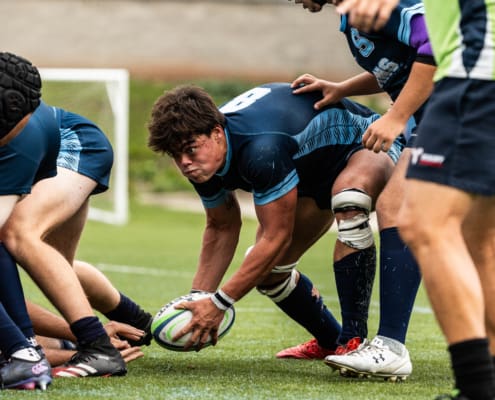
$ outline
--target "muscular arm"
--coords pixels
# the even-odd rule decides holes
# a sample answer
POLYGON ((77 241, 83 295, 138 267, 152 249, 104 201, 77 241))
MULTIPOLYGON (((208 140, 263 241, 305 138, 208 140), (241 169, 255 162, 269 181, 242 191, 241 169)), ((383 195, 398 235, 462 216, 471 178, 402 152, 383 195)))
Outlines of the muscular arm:
POLYGON ((242 223, 239 205, 237 200, 233 194, 228 199, 226 203, 218 207, 206 209, 206 227, 204 232, 198 268, 192 283, 192 289, 214 292, 218 287, 234 255, 238 240, 242 223))
POLYGON ((393 105, 386 113, 369 127, 363 136, 363 143, 365 147, 376 152, 389 150, 392 143, 395 139, 404 129, 408 120, 428 98, 433 88, 433 77, 435 70, 435 66, 418 62, 414 62, 411 72, 407 81, 393 105))
POLYGON ((314 109, 320 109, 330 104, 336 103, 345 97, 361 95, 368 95, 382 92, 374 75, 368 72, 364 72, 341 82, 335 82, 323 80, 309 74, 304 74, 295 79, 291 85, 294 94, 298 94, 307 93, 315 91, 321 91, 323 98, 314 104, 314 109))
POLYGON ((239 300, 251 290, 268 275, 290 244, 293 230, 297 198, 297 188, 295 188, 282 197, 272 202, 262 206, 256 206, 256 211, 259 222, 258 238, 256 243, 244 260, 241 266, 225 284, 222 288, 223 291, 235 300, 239 300))
MULTIPOLYGON (((297 196, 297 189, 295 188, 284 196, 266 205, 255 207, 260 225, 256 243, 240 267, 222 287, 223 292, 235 300, 239 300, 257 285, 271 271, 290 244, 295 215, 297 196)), ((213 344, 216 344, 218 328, 224 314, 209 298, 191 302, 184 302, 176 307, 192 310, 193 314, 191 322, 179 333, 174 337, 177 339, 187 333, 192 332, 191 338, 186 345, 186 349, 194 345, 196 350, 200 350, 211 334, 213 344)), ((203 246, 202 257, 205 257, 194 279, 194 285, 201 285, 197 289, 212 291, 216 289, 214 282, 220 281, 226 268, 232 257, 229 247, 227 255, 214 254, 213 250, 221 248, 217 240, 212 239, 212 243, 206 241, 203 246), (209 264, 206 258, 209 255, 213 256, 214 261, 222 264, 209 264), (208 265, 213 269, 210 273, 214 276, 208 278, 208 265)), ((229 229, 222 233, 225 240, 232 241, 232 237, 229 238, 229 229)), ((234 241, 237 243, 237 234, 234 241)))

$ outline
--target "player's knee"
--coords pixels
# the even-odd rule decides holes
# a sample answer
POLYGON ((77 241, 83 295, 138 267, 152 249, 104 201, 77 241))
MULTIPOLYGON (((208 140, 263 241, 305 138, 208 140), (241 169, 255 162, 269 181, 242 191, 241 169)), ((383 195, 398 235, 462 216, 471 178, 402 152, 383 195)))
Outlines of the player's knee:
POLYGON ((294 267, 286 278, 279 282, 275 284, 267 286, 258 285, 257 290, 262 294, 267 296, 276 303, 280 302, 288 297, 296 287, 299 274, 294 267))
POLYGON ((1 235, 0 240, 5 246, 8 250, 16 259, 20 259, 21 255, 29 254, 32 250, 29 249, 36 239, 35 234, 33 230, 21 228, 19 224, 14 224, 9 221, 4 226, 1 231, 1 235))
POLYGON ((374 241, 373 234, 369 220, 369 216, 372 205, 372 198, 366 193, 358 189, 345 189, 332 197, 332 210, 335 214, 353 212, 351 216, 339 219, 338 224, 338 240, 352 248, 359 249, 366 249, 373 245, 374 241))

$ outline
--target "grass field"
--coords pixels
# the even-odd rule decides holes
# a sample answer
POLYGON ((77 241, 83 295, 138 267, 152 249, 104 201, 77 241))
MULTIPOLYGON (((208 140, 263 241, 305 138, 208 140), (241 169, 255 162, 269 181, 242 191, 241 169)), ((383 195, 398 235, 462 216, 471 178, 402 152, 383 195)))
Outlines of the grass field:
MULTIPOLYGON (((277 360, 273 355, 280 349, 310 339, 305 331, 286 317, 267 299, 253 292, 236 304, 237 318, 232 330, 217 345, 196 353, 178 353, 165 350, 154 344, 144 349, 145 357, 131 363, 126 378, 57 379, 46 392, 7 392, 2 395, 6 398, 89 399, 250 399, 431 399, 437 394, 449 391, 452 385, 451 376, 444 341, 435 322, 424 293, 421 288, 412 319, 407 342, 414 368, 412 376, 404 383, 392 383, 381 380, 362 380, 341 378, 320 361, 277 360)), ((133 203, 131 209, 131 219, 129 225, 122 227, 110 226, 95 222, 88 222, 81 243, 78 257, 99 266, 118 288, 153 313, 171 299, 189 291, 191 278, 194 273, 204 220, 204 215, 169 211, 158 207, 143 206, 133 203)), ((309 275, 318 286, 330 308, 339 314, 331 264, 332 244, 336 237, 330 232, 300 261, 300 269, 309 275)), ((233 266, 238 265, 244 251, 253 241, 256 226, 253 220, 245 220, 238 253, 233 266)), ((378 286, 375 287, 370 316, 370 335, 376 332, 378 320, 378 286)), ((23 276, 27 296, 38 303, 46 304, 45 299, 27 278, 23 276)))

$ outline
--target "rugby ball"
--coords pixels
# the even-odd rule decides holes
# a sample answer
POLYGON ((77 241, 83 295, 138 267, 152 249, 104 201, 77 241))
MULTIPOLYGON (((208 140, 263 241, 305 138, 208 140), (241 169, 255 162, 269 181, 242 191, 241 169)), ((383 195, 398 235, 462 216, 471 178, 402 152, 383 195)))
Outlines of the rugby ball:
MULTIPOLYGON (((177 298, 171 301, 161 308, 152 321, 151 330, 154 339, 159 345, 169 350, 178 351, 195 351, 194 346, 186 350, 184 347, 190 338, 191 332, 185 335, 176 341, 172 340, 175 335, 189 323, 192 317, 192 312, 188 310, 178 309, 173 308, 178 304, 187 301, 196 301, 212 295, 211 293, 201 292, 196 293, 191 293, 177 298)), ((218 340, 230 331, 235 319, 235 311, 233 306, 225 311, 223 319, 219 327, 218 334, 218 340)), ((209 337, 203 348, 211 345, 211 337, 209 337)))

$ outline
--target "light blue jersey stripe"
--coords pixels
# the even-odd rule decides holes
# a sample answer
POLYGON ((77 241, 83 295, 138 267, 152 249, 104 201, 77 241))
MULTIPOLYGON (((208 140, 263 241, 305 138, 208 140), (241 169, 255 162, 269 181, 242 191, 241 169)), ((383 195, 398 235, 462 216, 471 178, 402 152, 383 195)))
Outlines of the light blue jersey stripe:
POLYGON ((299 150, 293 159, 297 159, 311 153, 317 149, 323 147, 330 145, 348 145, 354 143, 360 143, 362 135, 369 125, 380 117, 377 113, 369 117, 364 117, 348 112, 344 112, 340 109, 329 109, 317 115, 302 132, 294 137, 299 144, 299 150))

